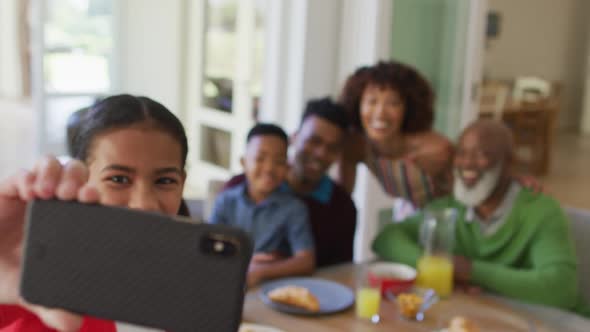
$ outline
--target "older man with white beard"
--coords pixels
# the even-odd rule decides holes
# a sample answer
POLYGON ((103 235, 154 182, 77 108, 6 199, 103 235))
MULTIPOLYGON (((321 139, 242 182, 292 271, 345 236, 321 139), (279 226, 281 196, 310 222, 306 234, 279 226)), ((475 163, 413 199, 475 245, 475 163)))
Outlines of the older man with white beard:
MULTIPOLYGON (((432 203, 426 208, 456 208, 458 213, 455 236, 454 255, 454 277, 456 282, 476 286, 495 293, 529 302, 562 308, 590 317, 590 308, 584 303, 578 291, 577 267, 568 221, 556 200, 545 195, 532 192, 520 186, 510 175, 512 151, 512 139, 510 131, 502 124, 489 120, 480 120, 468 127, 460 137, 454 159, 454 197, 446 197, 432 203)), ((414 266, 423 252, 418 242, 419 227, 423 217, 419 214, 398 224, 390 224, 378 235, 373 244, 373 249, 381 258, 404 263, 414 266)))

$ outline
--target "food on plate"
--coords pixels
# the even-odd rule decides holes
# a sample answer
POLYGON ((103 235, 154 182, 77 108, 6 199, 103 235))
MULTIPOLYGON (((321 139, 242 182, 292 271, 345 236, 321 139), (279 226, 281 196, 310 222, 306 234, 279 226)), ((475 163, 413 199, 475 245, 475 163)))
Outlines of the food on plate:
POLYGON ((286 286, 274 289, 268 293, 268 297, 273 301, 302 308, 307 310, 311 312, 318 312, 320 308, 319 302, 316 296, 313 295, 307 288, 293 285, 286 286))
POLYGON ((245 328, 241 328, 240 327, 239 332, 256 332, 255 330, 247 327, 245 328))
POLYGON ((402 293, 397 296, 397 301, 401 315, 405 317, 410 319, 414 319, 419 309, 423 302, 422 297, 412 293, 402 293))
POLYGON ((238 332, 285 332, 282 330, 278 329, 271 326, 263 325, 248 323, 242 323, 239 329, 238 328, 238 332))
POLYGON ((448 331, 451 332, 479 332, 480 330, 478 326, 472 321, 465 318, 466 317, 459 316, 455 316, 457 317, 452 318, 449 325, 448 331))

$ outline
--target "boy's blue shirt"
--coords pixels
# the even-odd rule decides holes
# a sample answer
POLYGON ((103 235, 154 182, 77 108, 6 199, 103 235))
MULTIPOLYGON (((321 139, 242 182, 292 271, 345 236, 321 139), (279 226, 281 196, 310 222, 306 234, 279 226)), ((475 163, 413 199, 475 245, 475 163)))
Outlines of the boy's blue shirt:
POLYGON ((294 196, 279 187, 263 202, 256 204, 249 198, 247 191, 247 181, 219 194, 215 202, 210 221, 211 223, 224 224, 239 227, 250 234, 254 242, 254 251, 271 253, 276 252, 290 256, 297 252, 304 250, 313 250, 314 246, 312 234, 308 219, 308 213, 306 205, 294 196))

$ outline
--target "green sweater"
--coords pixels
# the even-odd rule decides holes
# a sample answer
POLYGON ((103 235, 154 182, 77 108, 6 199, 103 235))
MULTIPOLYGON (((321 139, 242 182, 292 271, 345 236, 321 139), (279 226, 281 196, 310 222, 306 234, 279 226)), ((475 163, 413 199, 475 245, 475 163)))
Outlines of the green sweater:
MULTIPOLYGON (((480 231, 479 222, 465 222, 466 207, 450 197, 437 200, 428 206, 433 207, 452 207, 458 209, 454 254, 464 256, 472 260, 472 283, 490 291, 521 300, 571 310, 590 318, 590 308, 584 304, 582 297, 578 290, 576 258, 567 218, 556 201, 545 195, 532 193, 528 190, 522 189, 517 196, 512 209, 503 225, 493 235, 486 237, 480 231)), ((418 259, 422 254, 422 250, 418 243, 418 234, 422 215, 416 215, 400 223, 388 225, 373 242, 373 251, 382 258, 415 266, 418 259)))

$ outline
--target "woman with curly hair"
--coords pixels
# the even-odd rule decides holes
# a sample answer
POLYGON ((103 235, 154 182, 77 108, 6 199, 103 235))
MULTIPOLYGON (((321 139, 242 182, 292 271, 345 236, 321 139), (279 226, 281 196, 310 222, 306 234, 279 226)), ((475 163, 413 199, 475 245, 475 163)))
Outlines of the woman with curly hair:
POLYGON ((420 207, 434 198, 450 192, 451 175, 450 166, 453 149, 451 142, 446 138, 432 130, 434 114, 434 94, 428 82, 418 71, 411 67, 394 61, 380 62, 373 66, 361 67, 348 78, 341 93, 340 101, 346 109, 352 122, 350 140, 339 166, 339 181, 352 193, 355 180, 357 163, 364 162, 390 196, 406 198, 416 207, 420 207))

